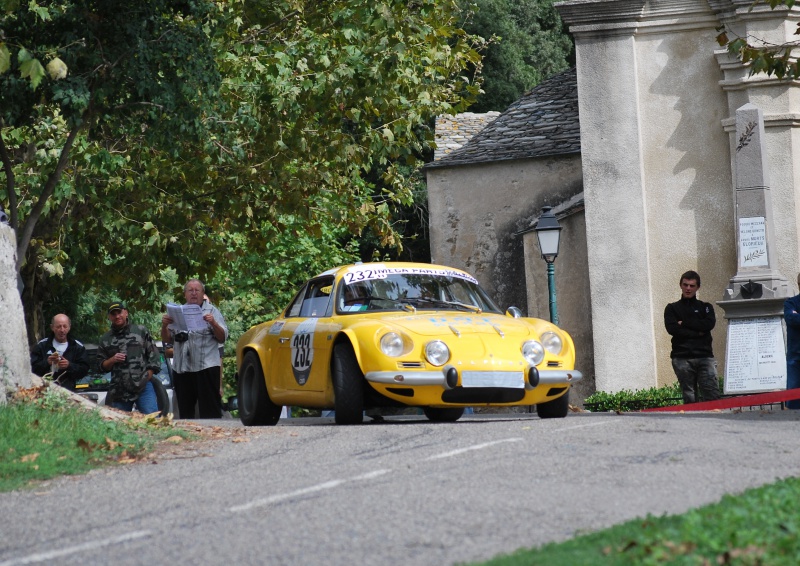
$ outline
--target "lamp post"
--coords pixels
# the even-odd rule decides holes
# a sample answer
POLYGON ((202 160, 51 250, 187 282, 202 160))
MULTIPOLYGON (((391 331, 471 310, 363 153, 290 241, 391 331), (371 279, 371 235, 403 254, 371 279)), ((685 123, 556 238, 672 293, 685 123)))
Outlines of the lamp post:
POLYGON ((542 213, 538 221, 535 229, 542 257, 547 263, 548 286, 549 292, 550 321, 554 324, 559 325, 559 320, 557 311, 554 266, 554 262, 559 253, 560 235, 561 227, 552 211, 552 207, 547 206, 542 208, 542 213))

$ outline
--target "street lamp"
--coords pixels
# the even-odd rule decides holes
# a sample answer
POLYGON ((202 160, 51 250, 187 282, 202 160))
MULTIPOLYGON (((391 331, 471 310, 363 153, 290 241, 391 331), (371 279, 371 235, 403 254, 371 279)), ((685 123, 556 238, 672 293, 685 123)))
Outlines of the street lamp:
POLYGON ((559 324, 557 309, 554 267, 554 261, 558 255, 560 240, 560 235, 561 227, 552 211, 552 207, 547 206, 542 208, 542 213, 535 228, 542 257, 546 261, 547 265, 550 317, 551 322, 557 325, 559 324))

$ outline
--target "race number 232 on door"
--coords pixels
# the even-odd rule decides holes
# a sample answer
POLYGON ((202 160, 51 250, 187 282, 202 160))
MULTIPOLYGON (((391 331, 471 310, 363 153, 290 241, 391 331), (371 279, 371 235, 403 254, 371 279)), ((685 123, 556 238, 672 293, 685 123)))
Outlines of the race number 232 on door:
POLYGON ((291 351, 292 369, 295 379, 299 385, 303 385, 307 382, 313 360, 313 340, 317 319, 309 319, 300 323, 295 330, 291 339, 291 351))

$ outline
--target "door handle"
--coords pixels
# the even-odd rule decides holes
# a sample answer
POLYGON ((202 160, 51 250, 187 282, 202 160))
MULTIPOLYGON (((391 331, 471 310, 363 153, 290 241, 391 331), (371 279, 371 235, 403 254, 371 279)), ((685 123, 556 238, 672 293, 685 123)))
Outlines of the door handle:
POLYGON ((281 337, 280 339, 279 337, 279 343, 282 344, 283 344, 289 341, 290 339, 285 337, 281 337))

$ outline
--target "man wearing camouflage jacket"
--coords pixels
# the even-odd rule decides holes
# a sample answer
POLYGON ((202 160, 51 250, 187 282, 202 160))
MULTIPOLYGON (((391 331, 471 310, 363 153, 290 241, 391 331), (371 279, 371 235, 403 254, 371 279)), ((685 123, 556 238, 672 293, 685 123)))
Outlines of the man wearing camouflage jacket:
POLYGON ((107 395, 106 404, 121 410, 132 411, 134 404, 141 413, 148 414, 158 412, 156 394, 151 380, 155 372, 160 371, 160 359, 155 343, 146 327, 129 323, 127 309, 122 302, 113 302, 108 309, 108 316, 111 323, 111 330, 102 336, 99 344, 97 358, 101 369, 112 373, 110 388, 107 395))

